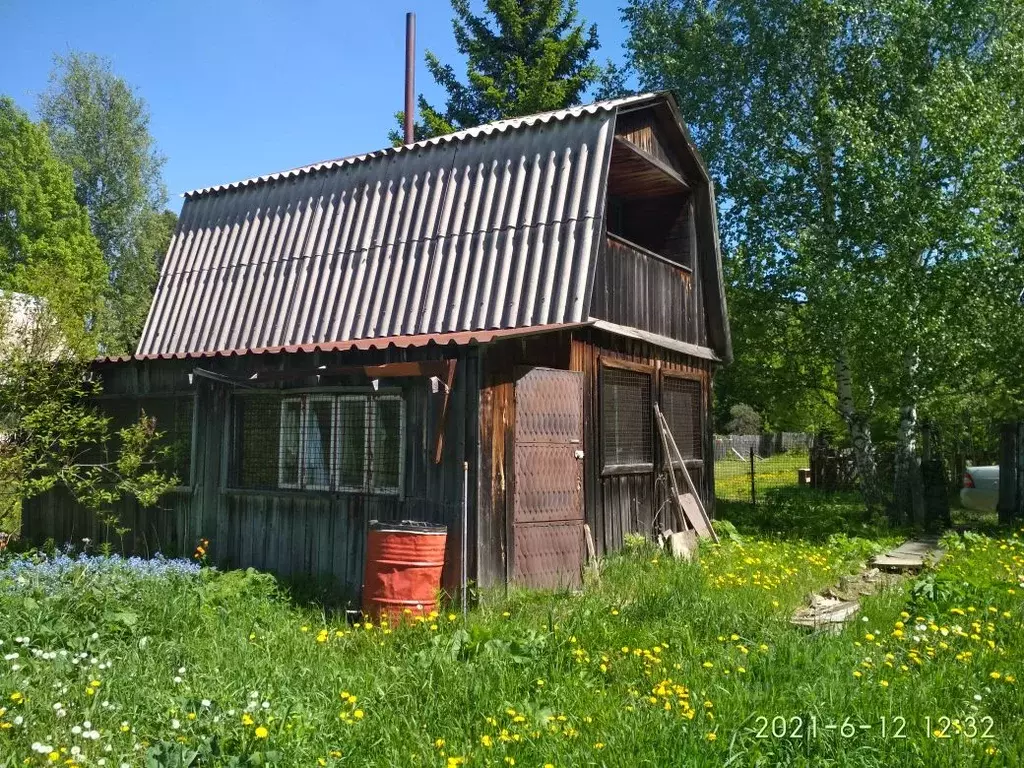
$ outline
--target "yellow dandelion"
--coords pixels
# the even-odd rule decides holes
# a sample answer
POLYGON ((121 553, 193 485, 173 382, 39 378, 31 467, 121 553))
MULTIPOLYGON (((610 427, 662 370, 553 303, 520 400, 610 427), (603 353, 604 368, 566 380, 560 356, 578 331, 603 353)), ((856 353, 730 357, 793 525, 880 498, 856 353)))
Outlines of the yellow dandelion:
POLYGON ((257 739, 265 739, 268 737, 269 733, 267 728, 263 726, 260 726, 255 729, 254 734, 257 739))

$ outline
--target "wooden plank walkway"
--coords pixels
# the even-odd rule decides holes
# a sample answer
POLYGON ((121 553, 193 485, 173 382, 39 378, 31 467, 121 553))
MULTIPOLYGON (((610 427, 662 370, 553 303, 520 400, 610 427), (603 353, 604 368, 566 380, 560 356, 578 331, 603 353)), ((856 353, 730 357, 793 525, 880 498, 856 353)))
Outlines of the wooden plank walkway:
POLYGON ((870 564, 878 568, 893 571, 916 571, 922 569, 926 563, 934 563, 941 559, 942 554, 937 537, 922 537, 909 540, 898 547, 874 558, 870 564))
POLYGON ((870 566, 859 574, 841 579, 839 584, 809 598, 808 604, 794 612, 790 621, 795 625, 819 631, 839 632, 859 611, 861 597, 873 594, 902 578, 901 574, 910 574, 938 561, 943 554, 937 537, 921 537, 906 541, 900 546, 872 559, 870 566))

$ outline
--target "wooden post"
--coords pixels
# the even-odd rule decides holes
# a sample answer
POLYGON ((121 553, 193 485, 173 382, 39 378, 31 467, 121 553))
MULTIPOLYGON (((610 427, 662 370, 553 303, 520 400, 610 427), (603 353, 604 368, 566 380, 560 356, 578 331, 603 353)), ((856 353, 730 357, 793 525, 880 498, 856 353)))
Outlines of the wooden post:
POLYGON ((1011 423, 1002 425, 1001 432, 1001 438, 999 470, 998 520, 1000 525, 1011 525, 1020 504, 1019 491, 1020 482, 1018 477, 1020 466, 1020 455, 1018 440, 1021 429, 1021 423, 1011 423))
POLYGON ((751 445, 749 453, 750 469, 750 480, 751 500, 752 506, 756 507, 756 475, 755 452, 753 445, 751 445))

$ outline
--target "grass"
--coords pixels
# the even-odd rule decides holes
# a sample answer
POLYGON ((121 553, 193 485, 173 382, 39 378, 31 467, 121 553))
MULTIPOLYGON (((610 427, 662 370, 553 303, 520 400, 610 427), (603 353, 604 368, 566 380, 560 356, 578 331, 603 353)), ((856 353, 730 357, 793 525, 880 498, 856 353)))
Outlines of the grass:
MULTIPOLYGON (((755 459, 755 471, 756 491, 759 496, 771 490, 781 488, 797 487, 797 469, 810 467, 808 453, 795 451, 776 455, 762 459, 755 459)), ((728 458, 715 462, 715 484, 717 497, 737 501, 749 501, 751 497, 750 464, 748 460, 741 461, 735 458, 728 458)))
POLYGON ((868 516, 860 493, 856 491, 825 491, 797 484, 797 469, 809 467, 808 453, 790 452, 755 461, 756 504, 751 504, 750 463, 727 459, 715 463, 716 517, 730 521, 743 533, 755 534, 767 532, 772 535, 787 537, 798 536, 822 541, 837 532, 860 537, 882 537, 887 534, 885 520, 868 516))
POLYGON ((52 560, 0 574, 0 697, 0 766, 242 766, 446 765, 593 766, 736 765, 864 766, 1017 765, 1024 759, 1024 695, 1015 679, 1023 674, 1024 547, 1019 536, 958 538, 937 573, 865 601, 863 618, 838 635, 809 634, 788 624, 788 615, 808 594, 857 569, 877 543, 838 535, 823 544, 732 536, 720 546, 704 546, 697 564, 674 561, 643 544, 604 562, 602 579, 578 595, 524 592, 491 596, 467 618, 448 613, 397 627, 351 623, 295 603, 265 574, 165 568, 98 559, 56 567, 52 560), (847 724, 846 733, 825 726, 847 724))

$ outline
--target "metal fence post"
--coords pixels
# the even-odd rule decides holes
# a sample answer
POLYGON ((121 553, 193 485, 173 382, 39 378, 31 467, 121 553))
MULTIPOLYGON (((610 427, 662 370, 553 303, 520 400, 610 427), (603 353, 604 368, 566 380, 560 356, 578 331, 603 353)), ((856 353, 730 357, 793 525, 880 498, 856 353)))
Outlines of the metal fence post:
POLYGON ((752 506, 756 507, 756 497, 755 456, 755 451, 753 446, 751 445, 749 453, 750 467, 751 500, 752 506))

